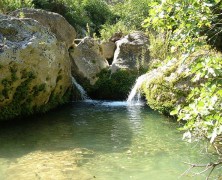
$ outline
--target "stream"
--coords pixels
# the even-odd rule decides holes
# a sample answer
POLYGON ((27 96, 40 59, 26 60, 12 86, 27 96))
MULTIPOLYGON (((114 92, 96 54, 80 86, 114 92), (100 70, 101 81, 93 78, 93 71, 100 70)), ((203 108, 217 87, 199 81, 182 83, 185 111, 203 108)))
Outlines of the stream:
POLYGON ((182 132, 178 131, 178 124, 166 117, 155 112, 144 105, 128 106, 126 102, 121 102, 95 101, 89 100, 84 102, 73 102, 63 107, 50 112, 46 114, 28 118, 28 119, 16 122, 9 122, 0 124, 0 180, 33 180, 37 179, 80 180, 96 179, 103 180, 124 180, 133 179, 140 180, 153 179, 157 180, 190 179, 204 179, 204 175, 192 177, 191 174, 180 175, 190 167, 183 162, 195 163, 202 159, 201 163, 208 161, 207 157, 201 153, 201 144, 197 143, 189 143, 182 141, 182 132))

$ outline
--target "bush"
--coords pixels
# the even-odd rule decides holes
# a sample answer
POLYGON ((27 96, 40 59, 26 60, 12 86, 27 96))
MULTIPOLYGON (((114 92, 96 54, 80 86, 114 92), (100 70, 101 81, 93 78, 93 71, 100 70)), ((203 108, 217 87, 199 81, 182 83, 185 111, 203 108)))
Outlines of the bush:
POLYGON ((112 75, 110 70, 102 70, 98 75, 99 78, 95 85, 91 87, 91 88, 87 90, 88 93, 91 98, 99 99, 114 100, 125 100, 130 92, 131 89, 136 79, 139 75, 137 72, 131 72, 124 70, 120 70, 113 74, 112 75))
POLYGON ((110 24, 105 24, 101 26, 103 28, 100 31, 101 39, 105 41, 107 41, 117 32, 122 32, 124 36, 125 35, 127 34, 132 30, 136 28, 130 28, 130 29, 126 26, 125 25, 123 21, 120 21, 118 22, 117 23, 112 25, 110 24))
POLYGON ((199 138, 203 138, 203 135, 210 139, 213 143, 216 137, 222 135, 222 89, 221 91, 222 83, 222 65, 221 61, 222 59, 222 55, 217 53, 212 53, 207 54, 204 56, 200 57, 192 64, 191 69, 191 73, 193 73, 192 83, 196 84, 189 95, 186 100, 187 104, 186 105, 182 104, 175 109, 177 110, 172 111, 171 114, 178 114, 178 120, 187 121, 183 129, 187 131, 193 131, 193 137, 199 138))
POLYGON ((111 11, 108 5, 105 1, 101 0, 84 0, 82 5, 84 10, 86 11, 87 15, 91 21, 90 27, 98 34, 99 34, 99 29, 102 27, 100 26, 104 24, 107 22, 113 22, 113 19, 115 19, 114 15, 111 11))
POLYGON ((149 6, 148 5, 150 1, 151 0, 127 0, 123 2, 119 1, 112 1, 112 6, 110 6, 111 10, 113 14, 112 21, 107 21, 110 22, 103 25, 102 26, 100 32, 102 40, 107 40, 116 32, 121 32, 124 34, 128 34, 133 31, 138 30, 143 30, 142 24, 144 20, 148 15, 149 6))
POLYGON ((113 14, 110 9, 108 5, 105 1, 101 0, 51 0, 53 1, 47 0, 33 0, 33 4, 35 5, 35 8, 39 8, 58 13, 64 16, 67 20, 77 31, 80 36, 84 36, 86 35, 86 31, 87 25, 92 33, 97 33, 98 36, 99 34, 99 30, 101 27, 101 25, 106 23, 107 22, 112 22, 112 19, 115 19, 113 14))
MULTIPOLYGON (((222 93, 221 89, 222 85, 222 74, 221 70, 222 66, 222 56, 219 52, 215 52, 208 44, 210 42, 213 47, 217 47, 219 49, 215 43, 222 40, 217 39, 219 34, 221 34, 221 16, 219 12, 221 11, 222 3, 218 0, 205 0, 201 1, 197 0, 189 0, 185 1, 173 0, 167 0, 160 3, 156 2, 152 2, 148 17, 145 21, 145 27, 150 30, 150 29, 155 30, 157 34, 162 33, 170 32, 169 41, 169 53, 167 57, 171 56, 170 51, 174 49, 181 54, 182 60, 180 66, 183 67, 184 65, 188 66, 187 72, 189 76, 187 80, 189 86, 189 90, 188 94, 184 94, 183 101, 179 100, 180 94, 176 99, 178 107, 170 113, 177 116, 179 121, 183 121, 184 125, 182 129, 187 131, 186 132, 183 137, 192 140, 197 140, 201 138, 207 138, 214 145, 216 150, 219 155, 217 162, 209 163, 211 166, 206 166, 205 172, 208 169, 210 172, 207 178, 208 179, 215 167, 222 164, 221 158, 222 150, 221 142, 222 132, 222 93), (192 65, 187 61, 192 58, 192 65), (199 53, 201 49, 205 51, 203 54, 199 53), (194 56, 195 53, 199 55, 194 56)), ((166 85, 169 89, 170 83, 166 84, 154 82, 153 86, 162 86, 166 85)), ((177 86, 173 85, 169 90, 173 92, 176 91, 177 86)), ((155 105, 157 104, 155 98, 161 92, 157 92, 153 97, 155 105)), ((169 109, 166 109, 168 113, 173 108, 173 104, 170 104, 169 109)))
POLYGON ((127 1, 117 3, 112 7, 112 11, 118 16, 120 20, 124 22, 125 26, 127 26, 128 29, 130 29, 133 27, 134 27, 138 30, 142 30, 142 26, 141 25, 144 19, 148 16, 149 8, 148 4, 150 3, 150 0, 125 0, 127 1))
POLYGON ((0 3, 0 12, 5 13, 5 14, 9 12, 20 8, 29 7, 33 7, 33 5, 32 0, 1 0, 0 3))

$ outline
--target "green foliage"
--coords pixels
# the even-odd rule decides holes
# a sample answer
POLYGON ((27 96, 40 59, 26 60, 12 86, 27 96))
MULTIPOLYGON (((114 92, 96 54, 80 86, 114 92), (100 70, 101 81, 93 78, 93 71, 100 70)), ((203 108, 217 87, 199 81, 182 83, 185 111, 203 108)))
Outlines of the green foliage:
POLYGON ((141 25, 144 19, 148 16, 148 12, 149 8, 148 3, 150 3, 150 0, 127 0, 123 2, 117 2, 112 5, 114 6, 110 6, 111 9, 114 15, 113 21, 108 21, 109 23, 104 24, 101 29, 100 31, 101 37, 103 40, 107 40, 116 32, 122 32, 123 34, 127 34, 133 31, 138 30, 142 30, 142 26, 141 25), (114 18, 116 18, 115 20, 114 22, 114 18))
POLYGON ((218 0, 212 0, 210 1, 206 0, 202 1, 198 0, 188 0, 183 2, 176 0, 167 0, 160 3, 154 2, 149 5, 152 7, 149 12, 149 16, 144 22, 144 27, 151 28, 159 32, 172 32, 170 39, 170 43, 171 47, 178 49, 185 52, 193 52, 196 47, 206 44, 206 37, 204 31, 205 30, 213 27, 217 17, 213 12, 213 8, 218 2, 218 0))
POLYGON ((33 0, 33 5, 34 3, 35 8, 43 9, 49 11, 55 12, 60 14, 65 17, 68 22, 73 26, 74 26, 77 31, 77 32, 81 34, 83 29, 85 29, 87 23, 91 22, 86 13, 81 5, 81 2, 83 1, 73 0, 33 0))
POLYGON ((169 32, 162 33, 158 33, 154 31, 148 31, 147 33, 149 37, 150 44, 149 48, 151 60, 149 64, 149 70, 151 70, 160 66, 162 61, 163 62, 169 60, 173 58, 179 58, 180 52, 171 52, 170 49, 170 39, 171 33, 169 32))
MULTIPOLYGON (((113 2, 109 4, 104 0, 2 0, 0 3, 0 10, 4 13, 18 9, 24 7, 32 7, 42 9, 58 13, 64 16, 67 20, 77 31, 80 36, 86 36, 86 29, 87 24, 91 32, 91 37, 95 32, 97 36, 100 36, 100 30, 104 28, 102 36, 104 36, 106 40, 108 35, 104 35, 106 31, 112 35, 114 30, 119 29, 120 31, 127 32, 135 30, 142 30, 141 22, 142 23, 146 16, 147 18, 149 8, 148 3, 150 3, 150 0, 128 0, 121 2, 113 2), (112 25, 111 29, 107 28, 112 25)), ((23 16, 21 13, 21 17, 23 16)))
POLYGON ((113 21, 115 18, 108 5, 105 1, 101 0, 51 0, 53 1, 47 0, 33 0, 33 4, 35 5, 35 8, 39 8, 58 13, 64 16, 71 25, 74 26, 77 31, 80 35, 84 36, 86 32, 85 31, 88 23, 88 25, 92 33, 91 35, 96 32, 98 34, 100 28, 102 24, 113 21))
POLYGON ((130 29, 125 25, 123 21, 118 21, 117 23, 112 25, 113 24, 106 24, 102 25, 102 29, 100 31, 101 38, 102 40, 107 41, 117 32, 122 32, 124 36, 125 35, 128 34, 130 32, 134 29, 136 28, 131 27, 130 29))
POLYGON ((129 29, 130 29, 133 27, 138 30, 142 30, 142 26, 141 25, 144 19, 148 16, 149 8, 148 4, 150 3, 150 0, 125 0, 124 2, 120 2, 115 4, 112 8, 112 11, 119 16, 119 19, 124 22, 125 26, 129 29))
POLYGON ((102 70, 98 75, 99 78, 95 84, 95 85, 92 86, 87 88, 87 91, 90 97, 97 99, 101 99, 118 100, 122 100, 127 98, 128 94, 134 83, 136 79, 139 75, 138 72, 131 72, 123 70, 120 70, 115 73, 111 74, 111 71, 109 70, 102 70))
POLYGON ((187 105, 181 105, 175 110, 170 113, 173 114, 178 114, 178 120, 182 120, 187 121, 183 129, 187 131, 194 131, 193 135, 196 137, 202 137, 206 135, 209 140, 210 138, 212 143, 218 135, 221 135, 222 131, 222 86, 222 56, 214 54, 208 56, 202 57, 195 61, 191 68, 191 72, 193 73, 193 77, 192 82, 197 85, 195 86, 187 98, 187 105))
POLYGON ((5 13, 21 8, 26 7, 31 7, 29 8, 33 7, 32 0, 1 0, 0 3, 0 12, 5 13))
POLYGON ((95 32, 98 33, 101 25, 106 23, 107 22, 111 22, 113 18, 114 18, 112 13, 109 7, 105 1, 101 0, 83 0, 83 4, 82 4, 84 9, 87 13, 87 14, 90 19, 92 23, 91 25, 90 23, 91 28, 95 29, 95 32))
MULTIPOLYGON (((200 137, 207 136, 213 142, 217 136, 222 134, 221 104, 222 102, 221 89, 222 83, 221 78, 222 74, 221 67, 221 55, 210 52, 211 53, 193 57, 193 52, 197 52, 206 47, 209 39, 216 38, 221 31, 213 34, 208 32, 216 28, 219 21, 219 16, 215 13, 221 8, 221 4, 219 0, 206 0, 202 1, 198 0, 189 0, 185 1, 171 0, 166 0, 159 3, 154 1, 150 4, 149 17, 144 22, 144 27, 150 30, 155 30, 157 35, 159 33, 165 34, 170 32, 169 37, 168 53, 165 57, 170 59, 169 57, 175 56, 174 52, 179 53, 180 57, 183 53, 185 57, 182 63, 186 64, 190 66, 190 77, 194 77, 190 83, 192 88, 190 94, 186 96, 186 101, 181 102, 175 101, 180 104, 177 109, 171 112, 171 115, 178 115, 178 119, 186 122, 184 129, 192 133, 193 137, 200 137), (193 62, 192 67, 186 60, 192 58, 193 62)), ((175 93, 176 89, 173 85, 171 91, 175 93)), ((166 87, 170 87, 169 83, 166 87)))

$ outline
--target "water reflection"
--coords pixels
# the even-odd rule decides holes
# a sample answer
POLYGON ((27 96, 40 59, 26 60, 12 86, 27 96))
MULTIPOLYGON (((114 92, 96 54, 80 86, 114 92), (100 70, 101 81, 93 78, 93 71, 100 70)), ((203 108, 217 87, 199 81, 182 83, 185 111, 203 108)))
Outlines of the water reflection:
POLYGON ((61 109, 43 116, 33 118, 16 124, 10 123, 0 127, 0 140, 1 144, 0 149, 0 157, 17 157, 22 156, 30 152, 38 150, 49 151, 57 151, 77 148, 84 148, 91 149, 95 151, 103 151, 107 153, 115 151, 121 151, 131 144, 132 131, 127 120, 126 110, 122 102, 113 103, 103 102, 96 105, 93 101, 93 104, 83 103, 73 103, 73 105, 62 110, 61 109))
POLYGON ((128 119, 129 119, 131 125, 131 129, 135 132, 133 133, 140 133, 140 131, 142 127, 141 123, 142 119, 141 114, 141 109, 144 107, 140 105, 136 105, 134 106, 127 106, 128 115, 128 119))
POLYGON ((132 133, 128 123, 127 124, 126 110, 125 105, 126 107, 126 102, 102 102, 98 103, 93 102, 94 106, 87 106, 81 103, 80 107, 76 107, 79 109, 73 110, 73 117, 74 126, 78 126, 75 132, 75 136, 74 140, 80 147, 89 148, 98 151, 103 151, 107 153, 115 151, 121 151, 130 145, 131 141, 132 133), (84 113, 80 113, 82 108, 84 108, 84 113), (90 136, 90 141, 88 140, 90 136), (123 129, 124 126, 124 131, 123 129))

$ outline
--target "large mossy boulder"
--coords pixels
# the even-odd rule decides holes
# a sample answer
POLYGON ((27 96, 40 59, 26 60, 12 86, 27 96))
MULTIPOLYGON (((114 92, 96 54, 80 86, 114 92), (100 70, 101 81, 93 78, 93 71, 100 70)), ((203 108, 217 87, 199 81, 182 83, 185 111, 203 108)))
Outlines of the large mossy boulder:
POLYGON ((97 74, 101 72, 101 70, 105 69, 109 67, 108 61, 102 56, 99 43, 95 40, 94 39, 89 37, 84 37, 86 38, 82 39, 80 43, 71 51, 70 50, 70 54, 72 61, 72 72, 73 76, 78 77, 81 79, 87 79, 90 83, 92 86, 98 79, 97 74))
POLYGON ((111 69, 113 73, 120 69, 135 71, 142 68, 147 69, 149 64, 150 59, 149 50, 149 41, 147 36, 142 32, 135 32, 128 35, 117 41, 116 40, 116 45, 117 47, 115 51, 111 69))
POLYGON ((44 26, 48 28, 55 34, 57 39, 60 41, 65 42, 67 47, 70 48, 73 44, 74 40, 76 37, 76 32, 74 28, 68 23, 64 17, 59 14, 53 12, 49 12, 41 9, 36 9, 24 8, 11 12, 10 15, 12 16, 28 18, 32 18, 32 19, 36 20, 44 26))
POLYGON ((31 114, 38 112, 44 112, 68 100, 71 87, 71 68, 68 52, 65 43, 59 42, 53 33, 36 21, 32 19, 11 17, 10 16, 0 15, 0 93, 0 120, 4 120, 31 114))
POLYGON ((190 91, 190 89, 193 85, 190 81, 191 77, 189 72, 189 65, 192 61, 188 60, 187 59, 186 64, 183 60, 174 59, 163 65, 158 68, 151 70, 150 72, 146 74, 146 77, 143 83, 141 88, 146 98, 147 102, 147 103, 151 108, 160 112, 164 114, 169 114, 171 110, 173 110, 177 105, 181 103, 185 103, 185 100, 190 91))

